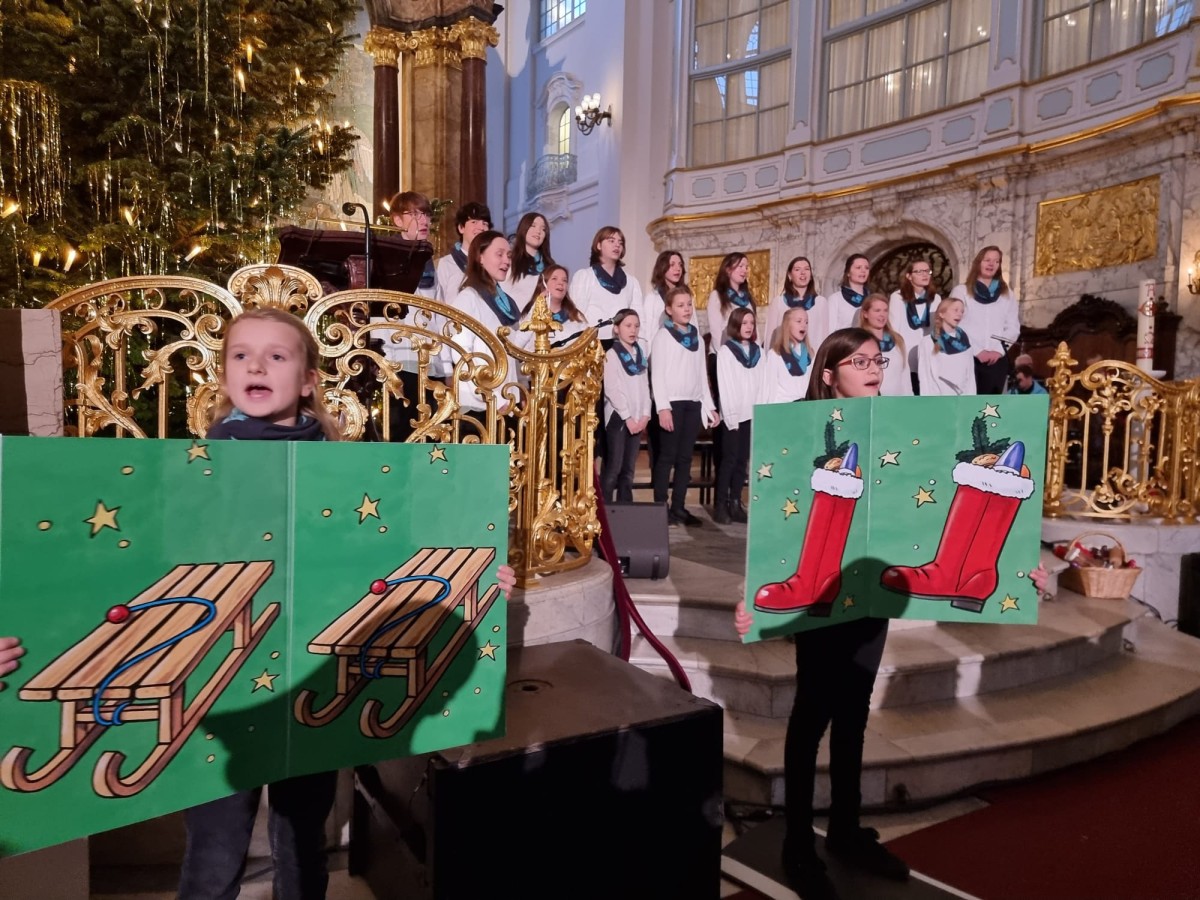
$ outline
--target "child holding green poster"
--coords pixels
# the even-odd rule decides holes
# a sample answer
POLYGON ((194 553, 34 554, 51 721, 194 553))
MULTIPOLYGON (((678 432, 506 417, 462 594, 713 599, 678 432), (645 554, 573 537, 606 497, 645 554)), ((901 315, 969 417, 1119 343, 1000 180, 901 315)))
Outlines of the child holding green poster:
MULTIPOLYGON (((18 637, 5 637, 0 639, 0 677, 7 675, 18 667, 20 658, 25 652, 21 646, 18 637)), ((5 683, 0 680, 0 690, 5 689, 5 683)))

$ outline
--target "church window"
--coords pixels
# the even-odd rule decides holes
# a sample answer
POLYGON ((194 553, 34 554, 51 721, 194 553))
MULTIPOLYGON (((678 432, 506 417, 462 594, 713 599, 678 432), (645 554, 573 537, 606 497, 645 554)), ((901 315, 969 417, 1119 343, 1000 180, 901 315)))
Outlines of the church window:
POLYGON ((540 25, 540 35, 542 39, 546 39, 583 15, 586 10, 586 0, 541 0, 540 25))
POLYGON ((1195 4, 1190 0, 1043 0, 1041 15, 1041 39, 1040 52, 1042 76, 1048 76, 1090 63, 1170 33, 1186 26, 1192 15, 1195 4))

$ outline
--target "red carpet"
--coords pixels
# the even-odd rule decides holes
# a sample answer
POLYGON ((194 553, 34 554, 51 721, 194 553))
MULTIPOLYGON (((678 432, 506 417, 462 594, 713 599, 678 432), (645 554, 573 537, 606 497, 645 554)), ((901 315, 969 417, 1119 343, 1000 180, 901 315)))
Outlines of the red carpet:
POLYGON ((1108 756, 1016 785, 1000 786, 977 793, 991 806, 891 841, 888 846, 917 870, 985 900, 1016 898, 1155 900, 1200 897, 1200 718, 1193 718, 1169 732, 1108 756))

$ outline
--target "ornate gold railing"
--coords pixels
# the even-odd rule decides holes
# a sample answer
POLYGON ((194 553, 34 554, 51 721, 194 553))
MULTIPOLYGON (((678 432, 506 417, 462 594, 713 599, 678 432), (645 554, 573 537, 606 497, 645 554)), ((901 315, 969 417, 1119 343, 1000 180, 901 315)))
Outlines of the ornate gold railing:
POLYGON ((205 433, 218 393, 218 359, 226 323, 246 308, 272 304, 301 317, 315 337, 324 363, 321 370, 324 401, 340 420, 347 440, 360 440, 366 433, 385 441, 397 433, 395 412, 402 409, 410 431, 405 441, 509 443, 510 447, 510 559, 521 583, 587 563, 598 527, 592 477, 593 441, 604 356, 593 329, 559 350, 550 350, 550 333, 559 327, 541 302, 523 328, 535 333, 534 350, 522 350, 461 312, 422 297, 379 290, 352 290, 324 296, 315 278, 294 267, 256 265, 237 271, 225 288, 197 279, 177 276, 128 277, 87 285, 48 304, 63 314, 64 370, 68 433, 80 436, 180 437, 205 433), (399 341, 409 352, 408 374, 383 349, 399 341), (453 338, 469 332, 483 348, 467 355, 453 338), (519 371, 510 371, 509 356, 517 361, 519 371), (474 409, 461 402, 474 397, 474 409))
POLYGON ((1045 382, 1051 398, 1043 510, 1047 516, 1074 516, 1104 518, 1158 517, 1168 521, 1194 523, 1200 504, 1200 379, 1187 382, 1162 382, 1126 362, 1107 360, 1098 362, 1077 373, 1067 345, 1061 342, 1050 364, 1055 373, 1045 382))

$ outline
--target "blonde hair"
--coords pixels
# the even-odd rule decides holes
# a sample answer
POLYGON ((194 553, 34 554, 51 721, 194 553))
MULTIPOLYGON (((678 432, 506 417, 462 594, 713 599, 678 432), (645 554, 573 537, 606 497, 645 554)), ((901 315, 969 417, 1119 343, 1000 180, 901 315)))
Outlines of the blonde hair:
MULTIPOLYGON (((802 313, 808 318, 808 311, 800 307, 793 307, 786 310, 771 339, 770 349, 782 356, 793 351, 795 346, 790 336, 790 330, 788 326, 789 319, 798 313, 802 313)), ((806 336, 802 342, 808 353, 809 359, 813 359, 814 353, 806 332, 806 336)))
POLYGON ((298 412, 317 421, 327 440, 333 441, 341 440, 343 436, 339 424, 319 399, 320 392, 319 365, 319 351, 315 338, 301 320, 286 311, 270 307, 260 307, 243 312, 228 323, 220 354, 221 377, 219 398, 214 410, 210 424, 214 424, 226 418, 234 408, 225 388, 224 372, 226 360, 225 353, 237 324, 245 320, 267 321, 282 324, 293 330, 304 353, 305 370, 313 373, 313 394, 299 397, 298 412))
POLYGON ((941 301, 932 314, 932 321, 931 334, 934 344, 934 353, 942 352, 938 340, 945 333, 943 311, 950 303, 957 303, 963 306, 965 311, 965 304, 962 299, 955 297, 950 297, 941 301))
MULTIPOLYGON (((864 319, 864 313, 870 304, 877 302, 881 302, 890 309, 890 301, 883 293, 873 292, 866 297, 855 315, 855 325, 866 330, 866 325, 864 319)), ((889 335, 901 353, 905 352, 905 343, 900 334, 893 330, 888 319, 883 326, 884 334, 889 335)))

